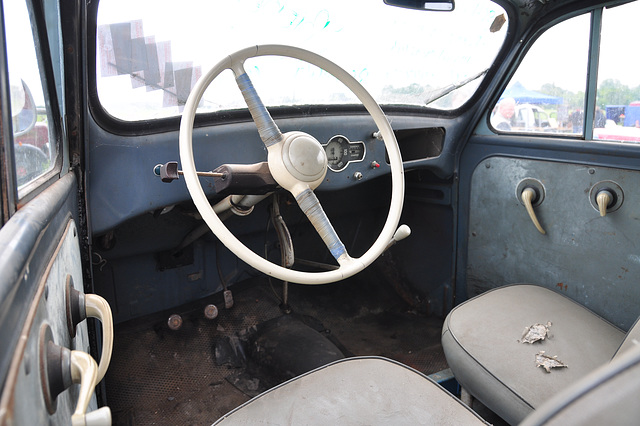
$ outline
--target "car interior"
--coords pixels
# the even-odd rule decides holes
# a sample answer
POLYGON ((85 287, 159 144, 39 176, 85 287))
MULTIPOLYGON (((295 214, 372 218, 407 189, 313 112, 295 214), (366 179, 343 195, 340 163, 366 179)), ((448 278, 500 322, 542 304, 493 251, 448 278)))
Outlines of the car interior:
POLYGON ((640 2, 624 0, 375 0, 306 2, 301 0, 202 1, 140 0, 2 1, 0 69, 2 206, 0 236, 0 425, 348 424, 517 425, 634 425, 640 417, 640 287, 635 282, 640 273, 640 79, 636 70, 635 26, 640 16, 640 2))

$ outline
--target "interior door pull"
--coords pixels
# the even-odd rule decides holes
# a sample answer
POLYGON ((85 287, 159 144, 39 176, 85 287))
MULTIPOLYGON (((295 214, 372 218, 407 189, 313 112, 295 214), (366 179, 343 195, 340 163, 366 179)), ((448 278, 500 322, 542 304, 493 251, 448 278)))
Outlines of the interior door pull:
POLYGON ((113 338, 113 322, 111 310, 107 301, 100 296, 93 294, 85 294, 85 302, 86 316, 92 318, 97 318, 102 323, 102 349, 100 361, 98 368, 97 380, 98 384, 102 380, 106 373, 112 356, 113 338))
POLYGON ((73 287, 73 281, 70 275, 67 280, 66 301, 67 319, 67 323, 72 339, 76 333, 76 326, 82 321, 87 318, 96 318, 102 323, 102 350, 100 360, 98 367, 97 380, 98 383, 102 380, 107 371, 112 356, 113 340, 113 321, 111 309, 107 301, 103 298, 94 294, 84 294, 73 287))
POLYGON ((539 222, 534 211, 533 207, 533 203, 537 196, 536 191, 530 187, 526 187, 522 192, 521 198, 530 217, 537 230, 542 234, 546 234, 546 231, 542 227, 539 222))
POLYGON ((97 382, 98 369, 97 364, 93 358, 84 352, 73 350, 70 357, 71 375, 72 383, 80 383, 80 389, 76 409, 72 416, 72 426, 110 426, 112 421, 110 408, 105 406, 89 413, 86 412, 92 395, 97 382))
POLYGON ((602 190, 596 195, 596 200, 599 210, 601 218, 605 216, 607 212, 607 208, 611 205, 613 201, 613 197, 611 193, 607 190, 602 190))
POLYGON ((49 414, 55 414, 57 407, 57 397, 73 384, 80 384, 77 396, 76 408, 71 417, 71 426, 111 426, 111 412, 108 406, 86 413, 97 382, 98 367, 96 361, 88 354, 82 351, 74 350, 55 344, 50 326, 45 322, 40 326, 39 349, 39 361, 42 390, 45 405, 49 414))

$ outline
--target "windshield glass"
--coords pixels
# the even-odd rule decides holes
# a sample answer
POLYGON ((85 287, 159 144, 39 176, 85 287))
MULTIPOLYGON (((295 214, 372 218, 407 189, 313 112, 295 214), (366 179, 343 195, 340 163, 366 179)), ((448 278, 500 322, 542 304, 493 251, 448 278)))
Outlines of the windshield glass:
MULTIPOLYGON (((501 47, 506 35, 506 14, 501 7, 489 1, 457 0, 454 12, 426 12, 393 7, 376 0, 346 1, 271 0, 235 1, 185 0, 181 2, 158 0, 102 0, 99 5, 96 65, 98 97, 104 109, 118 119, 132 121, 179 115, 188 95, 198 78, 230 53, 256 44, 287 44, 313 51, 336 63, 354 76, 380 104, 429 108, 455 109, 472 96, 501 47)), ((282 58, 255 58, 247 61, 245 68, 266 106, 278 106, 356 103, 356 98, 331 76, 316 67, 297 60, 282 58)), ((246 108, 231 72, 227 70, 216 79, 207 91, 199 107, 199 112, 206 112, 246 108)))

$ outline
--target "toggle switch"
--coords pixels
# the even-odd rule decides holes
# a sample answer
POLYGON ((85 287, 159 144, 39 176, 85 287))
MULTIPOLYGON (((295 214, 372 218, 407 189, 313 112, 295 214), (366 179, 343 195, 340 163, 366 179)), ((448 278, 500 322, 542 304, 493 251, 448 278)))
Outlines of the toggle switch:
POLYGON ((76 326, 81 322, 87 318, 96 318, 102 323, 102 349, 98 371, 97 382, 101 381, 106 373, 111 359, 113 344, 113 322, 111 310, 107 301, 103 298, 94 294, 84 294, 74 288, 72 276, 68 274, 66 288, 66 313, 68 329, 71 337, 74 338, 76 334, 76 326))

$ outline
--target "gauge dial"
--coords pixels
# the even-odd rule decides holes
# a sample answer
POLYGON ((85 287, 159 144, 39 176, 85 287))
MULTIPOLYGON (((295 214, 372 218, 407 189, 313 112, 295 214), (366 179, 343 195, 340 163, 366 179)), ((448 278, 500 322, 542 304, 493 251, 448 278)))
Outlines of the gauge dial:
POLYGON ((325 146, 325 150, 329 166, 334 169, 340 169, 344 165, 343 158, 346 150, 348 154, 348 147, 343 147, 342 141, 345 139, 338 138, 334 138, 325 146))
POLYGON ((331 138, 324 147, 327 157, 329 168, 334 171, 341 171, 347 166, 349 162, 360 161, 364 160, 365 150, 365 146, 363 142, 350 142, 346 137, 338 135, 331 138))

